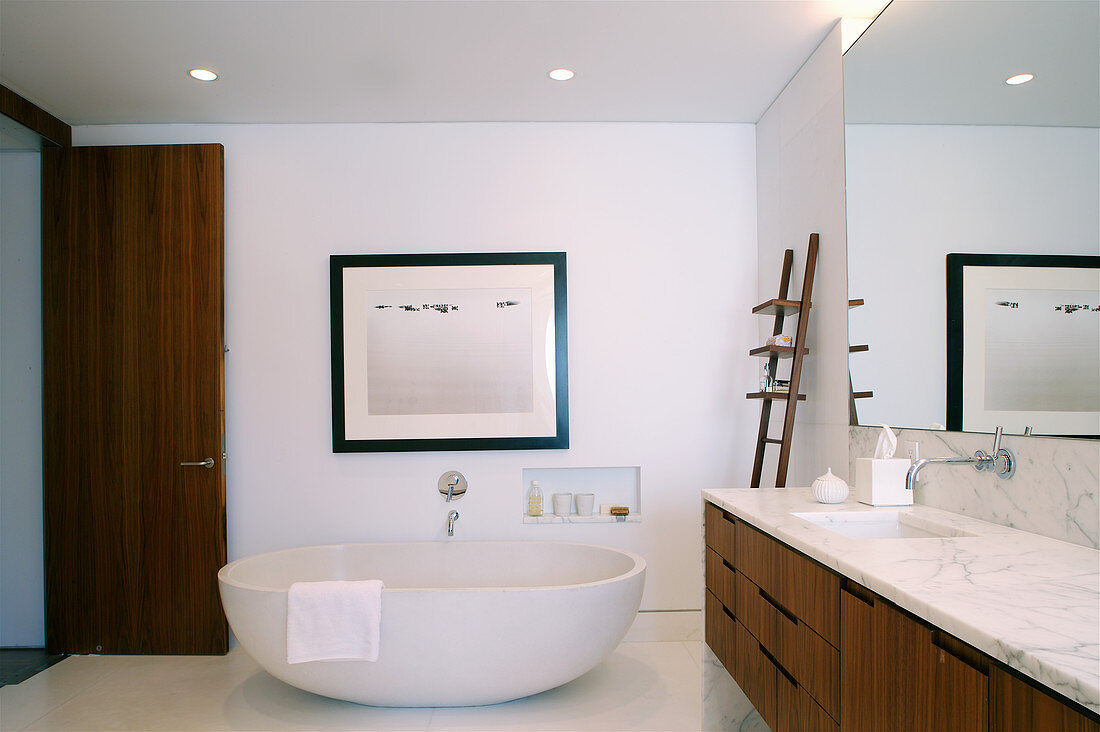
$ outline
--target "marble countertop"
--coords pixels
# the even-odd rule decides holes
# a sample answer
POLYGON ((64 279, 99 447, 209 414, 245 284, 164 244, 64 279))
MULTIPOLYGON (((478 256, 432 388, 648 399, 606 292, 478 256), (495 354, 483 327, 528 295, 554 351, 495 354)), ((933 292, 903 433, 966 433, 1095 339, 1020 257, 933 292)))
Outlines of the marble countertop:
POLYGON ((851 500, 830 506, 815 502, 809 488, 705 490, 702 498, 720 507, 991 656, 1095 712, 1100 713, 1100 551, 920 505, 897 508, 873 508, 851 500), (899 539, 852 539, 796 516, 792 512, 836 512, 898 511, 949 527, 965 536, 899 539))

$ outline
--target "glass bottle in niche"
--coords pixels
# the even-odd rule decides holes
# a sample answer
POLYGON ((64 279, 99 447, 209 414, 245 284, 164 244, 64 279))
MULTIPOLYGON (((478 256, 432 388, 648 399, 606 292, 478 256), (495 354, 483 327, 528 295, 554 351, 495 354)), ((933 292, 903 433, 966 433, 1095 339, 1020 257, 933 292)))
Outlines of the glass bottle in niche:
POLYGON ((543 495, 537 480, 532 480, 529 488, 527 492, 527 515, 534 517, 543 516, 543 495))

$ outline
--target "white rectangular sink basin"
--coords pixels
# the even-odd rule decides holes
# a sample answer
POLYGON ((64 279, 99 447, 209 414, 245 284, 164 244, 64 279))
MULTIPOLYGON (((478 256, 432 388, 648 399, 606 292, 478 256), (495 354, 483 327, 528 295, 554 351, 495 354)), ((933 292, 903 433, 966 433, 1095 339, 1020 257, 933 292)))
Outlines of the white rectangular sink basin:
POLYGON ((898 539, 955 537, 976 535, 932 520, 901 511, 841 511, 839 512, 814 512, 792 513, 792 515, 847 537, 857 539, 898 539))

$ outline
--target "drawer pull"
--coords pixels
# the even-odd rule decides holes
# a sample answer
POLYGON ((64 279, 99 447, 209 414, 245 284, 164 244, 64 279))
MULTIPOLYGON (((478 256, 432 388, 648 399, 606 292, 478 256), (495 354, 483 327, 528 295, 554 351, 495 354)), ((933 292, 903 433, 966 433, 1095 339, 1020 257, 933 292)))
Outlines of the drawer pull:
POLYGON ((875 602, 874 597, 870 591, 860 585, 845 578, 841 590, 869 606, 874 608, 875 602))
POLYGON ((723 557, 721 557, 722 564, 729 570, 734 573, 737 569, 727 560, 723 557))
POLYGON ((791 684, 797 686, 797 681, 793 675, 785 669, 781 663, 761 644, 758 644, 760 652, 782 673, 791 684))
POLYGON ((932 629, 932 644, 940 651, 959 662, 964 664, 981 674, 988 675, 988 668, 982 668, 982 659, 978 652, 961 645, 962 642, 954 639, 941 630, 932 629))
POLYGON ((761 588, 758 588, 759 594, 765 601, 771 605, 791 622, 796 625, 799 621, 797 617, 794 613, 788 610, 761 588))

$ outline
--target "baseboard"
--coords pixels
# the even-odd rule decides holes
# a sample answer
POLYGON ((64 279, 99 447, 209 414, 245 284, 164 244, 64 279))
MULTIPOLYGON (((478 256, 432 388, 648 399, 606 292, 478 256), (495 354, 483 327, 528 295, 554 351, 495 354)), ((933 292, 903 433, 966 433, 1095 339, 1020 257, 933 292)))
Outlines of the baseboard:
POLYGON ((636 619, 627 633, 624 642, 681 641, 696 641, 702 639, 702 610, 642 611, 638 612, 636 619))

